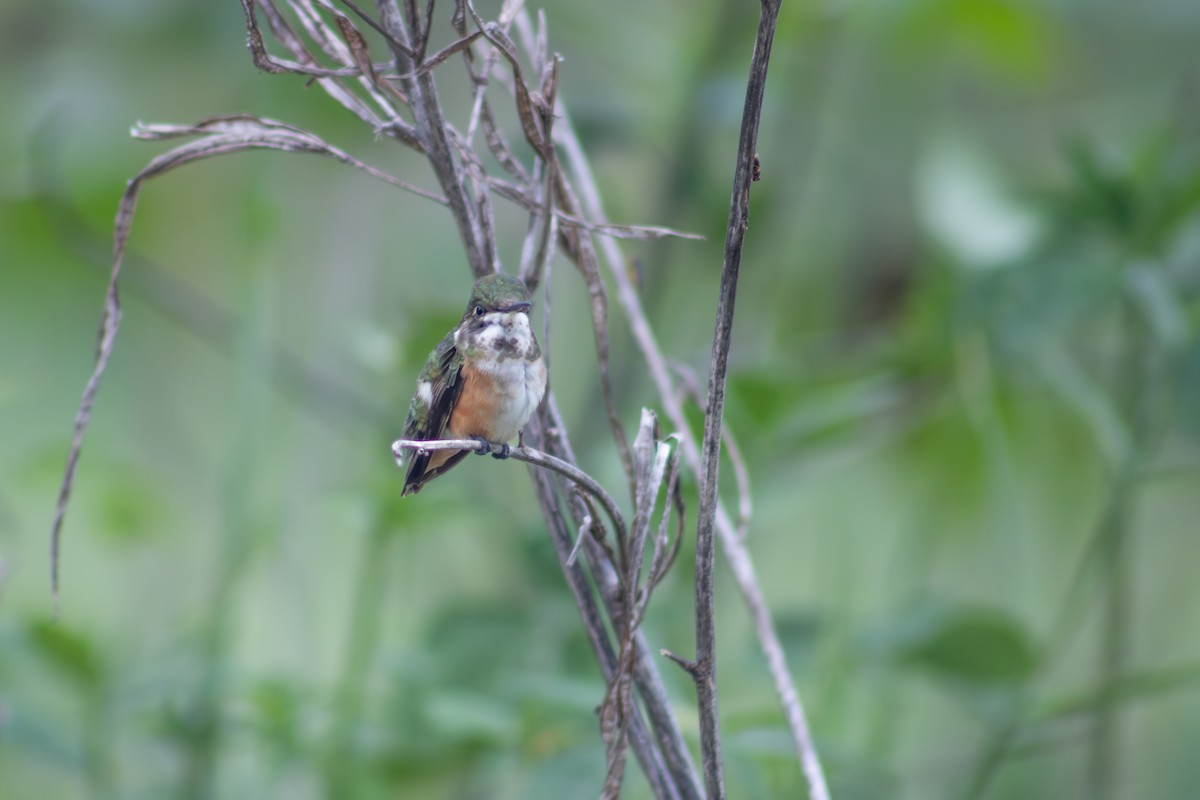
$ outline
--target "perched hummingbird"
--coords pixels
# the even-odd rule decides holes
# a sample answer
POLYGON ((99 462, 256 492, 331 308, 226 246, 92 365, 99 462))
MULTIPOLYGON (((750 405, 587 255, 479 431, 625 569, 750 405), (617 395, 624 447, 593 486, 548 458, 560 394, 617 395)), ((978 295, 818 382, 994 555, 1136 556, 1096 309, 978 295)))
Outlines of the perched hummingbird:
MULTIPOLYGON (((519 433, 543 398, 546 385, 546 368, 530 323, 531 296, 522 281, 500 273, 482 277, 474 283, 469 303, 459 325, 442 339, 430 354, 420 375, 404 429, 405 439, 426 440, 449 438, 479 440, 481 446, 473 452, 506 459, 509 449, 507 442, 519 433), (500 452, 492 452, 490 443, 504 443, 500 452)), ((402 495, 417 493, 427 482, 449 470, 472 451, 442 450, 429 452, 411 451, 402 495)))

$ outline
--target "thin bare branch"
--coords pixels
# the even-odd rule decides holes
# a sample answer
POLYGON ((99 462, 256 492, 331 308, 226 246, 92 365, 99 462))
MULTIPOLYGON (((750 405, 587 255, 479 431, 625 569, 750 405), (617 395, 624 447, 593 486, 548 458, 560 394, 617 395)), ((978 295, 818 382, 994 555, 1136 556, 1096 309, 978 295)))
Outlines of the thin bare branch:
POLYGON ((51 530, 51 585, 56 615, 59 607, 59 565, 62 528, 82 446, 100 381, 107 367, 121 316, 117 282, 140 188, 144 181, 194 161, 227 154, 258 149, 269 149, 325 155, 355 167, 373 176, 444 205, 444 199, 370 166, 301 129, 272 120, 245 115, 212 118, 190 126, 166 125, 136 125, 131 132, 134 137, 152 140, 163 140, 187 136, 203 137, 155 157, 129 183, 120 203, 114 227, 113 259, 99 332, 95 363, 76 412, 72 438, 51 530))
POLYGON ((489 73, 493 62, 497 56, 495 49, 491 47, 484 56, 484 69, 478 74, 471 63, 470 50, 467 51, 468 70, 474 83, 474 97, 465 137, 468 144, 473 145, 475 135, 486 104, 486 92, 488 85, 488 81, 486 77, 489 73))
POLYGON ((496 122, 488 104, 483 100, 481 107, 480 122, 484 131, 489 150, 505 170, 524 185, 529 183, 529 173, 513 154, 506 138, 496 122))
MULTIPOLYGON (((274 149, 295 152, 305 152, 329 156, 363 171, 372 176, 441 205, 448 205, 448 199, 391 175, 367 164, 305 130, 274 120, 247 115, 233 115, 212 118, 193 125, 145 124, 140 122, 131 129, 131 136, 148 140, 162 140, 187 136, 204 136, 201 141, 183 146, 197 151, 211 149, 224 152, 252 149, 274 149)), ((152 166, 160 159, 169 160, 180 151, 172 151, 152 161, 152 166)), ((218 151, 206 155, 219 155, 218 151)))
MULTIPOLYGON (((617 412, 612 390, 609 363, 609 343, 607 327, 607 296, 594 245, 590 235, 585 229, 564 227, 558 233, 568 255, 577 266, 585 280, 589 296, 602 397, 607 416, 629 485, 631 498, 635 495, 633 462, 627 438, 617 412)), ((578 214, 578 201, 572 188, 560 171, 555 171, 558 205, 569 213, 578 214)))
MULTIPOLYGON (((519 275, 532 292, 538 286, 544 276, 548 283, 550 266, 554 253, 558 221, 553 204, 553 193, 552 186, 554 179, 553 171, 557 168, 557 160, 548 163, 538 162, 546 177, 540 183, 541 209, 532 212, 523 245, 519 275)), ((545 318, 550 317, 547 311, 545 318)))
POLYGON ((483 257, 486 263, 491 264, 496 271, 501 271, 501 263, 499 253, 496 247, 495 223, 485 166, 479 157, 452 126, 447 125, 448 140, 454 146, 463 169, 470 181, 475 202, 476 222, 482 233, 483 257))
POLYGON ((625 768, 629 719, 632 708, 631 677, 631 646, 628 639, 623 639, 618 659, 618 668, 610 683, 599 711, 601 735, 606 747, 606 775, 600 796, 600 800, 619 800, 625 768))
POLYGON ((418 69, 401 77, 406 78, 413 78, 432 70, 456 54, 468 49, 472 43, 482 36, 482 32, 477 31, 453 42, 427 58, 418 69))
MULTIPOLYGON (((594 478, 567 461, 524 445, 509 449, 509 456, 518 461, 549 469, 565 477, 578 485, 600 502, 614 528, 622 536, 627 530, 622 513, 613 499, 594 478)), ((398 460, 403 457, 403 451, 409 449, 430 452, 440 450, 463 450, 474 451, 480 447, 480 442, 471 439, 421 440, 401 440, 394 441, 392 447, 393 453, 398 460)), ((491 443, 498 452, 502 448, 502 443, 491 443)))
MULTIPOLYGON (((748 534, 753 512, 753 505, 749 472, 739 445, 729 425, 722 421, 722 438, 725 454, 734 470, 738 501, 738 519, 736 525, 736 536, 743 541, 748 534)), ((704 412, 704 400, 697 377, 691 368, 679 362, 671 361, 670 366, 680 379, 683 392, 704 412)))
MULTIPOLYGON (((549 229, 546 233, 546 251, 542 254, 543 262, 539 270, 542 277, 542 306, 543 310, 542 323, 543 360, 548 376, 551 375, 552 359, 550 328, 552 316, 553 257, 555 252, 556 232, 556 223, 552 214, 549 219, 549 229)), ((548 412, 548 406, 543 406, 543 413, 548 412)))
POLYGON ((121 311, 117 289, 117 281, 124 252, 125 244, 141 184, 141 175, 131 180, 120 202, 114 236, 114 248, 113 263, 105 298, 93 371, 88 380, 75 415, 71 444, 52 522, 50 551, 53 612, 56 619, 60 611, 59 565, 61 533, 67 505, 72 488, 84 437, 89 423, 99 383, 106 369, 120 321, 121 311))
POLYGON ((434 0, 426 0, 424 19, 420 26, 420 47, 418 51, 418 56, 420 60, 425 60, 427 52, 428 44, 432 28, 432 21, 434 5, 434 0))
POLYGON ((504 0, 499 16, 497 18, 497 23, 503 31, 507 32, 511 23, 518 13, 524 8, 525 0, 504 0))
POLYGON ((695 680, 698 668, 697 663, 685 657, 664 648, 660 650, 660 654, 676 664, 695 680))
POLYGON ((577 557, 585 538, 591 535, 591 530, 594 520, 590 512, 585 513, 582 521, 578 527, 578 531, 576 540, 571 550, 567 560, 567 566, 572 566, 575 564, 577 557))
POLYGON ((721 800, 724 796, 716 685, 716 647, 714 578, 715 544, 715 522, 717 514, 720 456, 728 358, 731 343, 735 301, 743 244, 748 222, 750 189, 753 178, 757 136, 763 102, 767 70, 781 0, 762 0, 760 21, 751 64, 741 129, 725 243, 724 261, 710 365, 700 474, 696 550, 696 660, 698 667, 694 675, 699 703, 702 758, 709 800, 721 800))
POLYGON ((628 225, 600 222, 591 222, 563 213, 558 213, 559 218, 573 225, 583 227, 595 233, 618 239, 645 240, 652 240, 669 237, 700 241, 706 238, 702 235, 661 226, 628 225))
MULTIPOLYGON (((579 215, 568 213, 561 209, 554 209, 554 215, 561 223, 585 230, 598 235, 618 239, 641 240, 653 240, 669 237, 700 241, 706 239, 703 235, 660 226, 630 225, 588 220, 579 215)), ((489 177, 488 182, 492 190, 499 195, 530 211, 536 211, 540 204, 539 199, 540 193, 535 196, 522 186, 496 177, 489 177)), ((534 182, 527 174, 520 179, 525 186, 534 182)))
MULTIPOLYGON (((557 220, 555 216, 555 193, 554 188, 557 183, 559 167, 556 152, 550 147, 550 158, 539 162, 544 173, 544 180, 539 183, 540 206, 532 212, 528 232, 523 250, 520 276, 532 292, 537 287, 552 257, 557 231, 557 220), (536 253, 531 246, 534 233, 540 226, 540 235, 537 240, 536 253)), ((544 83, 546 87, 547 108, 552 109, 554 105, 559 61, 557 56, 547 67, 544 83)), ((543 117, 544 131, 552 131, 553 113, 546 113, 543 117)))

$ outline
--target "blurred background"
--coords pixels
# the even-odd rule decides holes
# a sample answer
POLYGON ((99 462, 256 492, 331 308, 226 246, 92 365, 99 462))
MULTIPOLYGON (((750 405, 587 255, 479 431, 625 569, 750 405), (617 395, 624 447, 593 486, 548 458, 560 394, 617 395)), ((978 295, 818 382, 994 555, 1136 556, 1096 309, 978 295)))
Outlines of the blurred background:
MULTIPOLYGON (((128 178, 165 147, 127 136, 134 121, 189 123, 218 114, 249 112, 301 125, 371 164, 429 187, 436 182, 414 155, 374 134, 300 77, 263 75, 251 66, 238 4, 150 0, 0 1, 0 740, 0 798, 595 798, 605 766, 594 710, 604 691, 521 465, 474 458, 404 503, 391 455, 423 357, 460 315, 470 283, 452 219, 441 209, 325 159, 266 152, 205 161, 151 182, 143 191, 123 277, 124 321, 85 446, 64 533, 62 619, 52 623, 47 540, 76 405, 92 364, 117 202, 128 178)), ((755 514, 749 540, 836 798, 1195 797, 1200 729, 1200 351, 1200 5, 1190 0, 919 0, 859 2, 785 2, 769 76, 735 330, 727 415, 750 467, 755 514)), ((616 221, 677 226, 709 238, 630 245, 662 349, 704 378, 756 3, 547 2, 551 47, 565 56, 559 84, 616 221)), ((718 572, 719 690, 730 798, 801 798, 804 784, 742 602, 726 570, 718 572)), ((583 465, 612 487, 622 479, 600 404, 583 282, 561 261, 554 282, 550 375, 583 465)), ((652 605, 645 630, 653 646, 692 652, 690 543, 652 605)), ((655 394, 614 302, 613 369, 622 419, 630 430, 655 394)), ((682 673, 663 667, 685 733, 697 745, 693 692, 682 673)), ((465 79, 453 60, 438 73, 450 118, 466 124, 465 79)), ((500 201, 505 264, 516 265, 525 216, 500 201)), ((631 765, 627 796, 650 796, 631 765)))

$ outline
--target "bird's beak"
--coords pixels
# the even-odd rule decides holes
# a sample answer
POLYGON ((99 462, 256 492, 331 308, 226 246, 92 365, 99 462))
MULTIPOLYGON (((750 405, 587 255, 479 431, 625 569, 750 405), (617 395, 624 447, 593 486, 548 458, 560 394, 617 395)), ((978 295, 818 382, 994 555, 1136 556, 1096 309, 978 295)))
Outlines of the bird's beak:
POLYGON ((517 312, 528 313, 531 309, 532 303, 528 301, 519 301, 521 302, 514 303, 499 310, 506 313, 517 312))

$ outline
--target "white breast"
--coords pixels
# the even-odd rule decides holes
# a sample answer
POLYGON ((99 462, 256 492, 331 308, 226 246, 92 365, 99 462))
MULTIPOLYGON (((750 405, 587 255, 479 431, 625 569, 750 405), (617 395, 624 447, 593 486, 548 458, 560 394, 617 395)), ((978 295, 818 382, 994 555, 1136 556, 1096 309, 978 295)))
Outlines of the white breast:
POLYGON ((512 440, 529 420, 544 395, 546 383, 546 372, 544 363, 540 357, 533 362, 522 359, 482 360, 476 363, 478 367, 493 376, 498 397, 498 406, 495 423, 494 440, 504 442, 512 440))
POLYGON ((541 401, 546 387, 546 368, 530 326, 528 314, 522 313, 497 314, 490 315, 489 325, 477 333, 470 344, 474 355, 473 364, 493 378, 497 395, 498 407, 491 439, 501 442, 511 441, 526 424, 541 401), (507 348, 497 347, 502 339, 508 344, 507 348))

